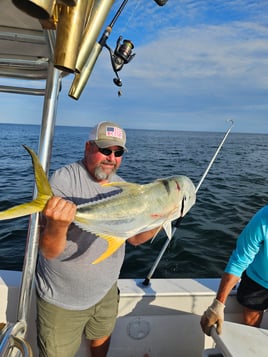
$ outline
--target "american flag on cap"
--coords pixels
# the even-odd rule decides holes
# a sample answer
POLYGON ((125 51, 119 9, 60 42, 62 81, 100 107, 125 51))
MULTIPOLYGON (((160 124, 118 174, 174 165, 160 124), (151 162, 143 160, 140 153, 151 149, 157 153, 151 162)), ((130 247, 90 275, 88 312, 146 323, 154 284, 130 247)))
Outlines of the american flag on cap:
POLYGON ((117 127, 107 126, 106 129, 106 136, 122 139, 123 137, 123 133, 122 129, 121 129, 117 127))

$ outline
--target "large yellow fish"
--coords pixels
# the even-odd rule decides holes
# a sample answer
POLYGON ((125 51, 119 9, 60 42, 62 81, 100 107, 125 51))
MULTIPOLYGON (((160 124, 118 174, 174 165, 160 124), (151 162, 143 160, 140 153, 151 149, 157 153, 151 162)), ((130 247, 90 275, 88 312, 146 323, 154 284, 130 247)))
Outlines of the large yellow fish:
MULTIPOLYGON (((84 204, 78 206, 74 222, 77 226, 102 238, 107 241, 108 247, 106 251, 92 263, 94 264, 98 263, 110 256, 129 238, 139 233, 158 227, 164 228, 168 237, 171 239, 172 233, 172 229, 171 222, 176 219, 185 215, 195 203, 196 196, 195 191, 195 187, 191 180, 185 176, 175 176, 161 179, 148 184, 141 185, 133 183, 122 182, 103 184, 107 186, 119 187, 121 192, 111 197, 97 201, 84 204)), ((26 146, 24 146, 31 156, 33 164, 37 190, 37 198, 30 202, 22 204, 0 212, 0 220, 10 219, 23 216, 42 211, 46 204, 53 194, 50 184, 35 152, 26 146)))

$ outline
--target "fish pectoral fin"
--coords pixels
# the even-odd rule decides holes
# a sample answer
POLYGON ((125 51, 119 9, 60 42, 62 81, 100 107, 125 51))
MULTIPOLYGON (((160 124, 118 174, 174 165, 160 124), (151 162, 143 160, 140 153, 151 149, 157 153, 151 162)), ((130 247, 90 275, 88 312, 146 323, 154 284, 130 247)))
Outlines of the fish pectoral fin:
POLYGON ((160 226, 152 238, 151 237, 150 243, 153 243, 156 237, 161 230, 162 228, 162 226, 160 226))
POLYGON ((93 264, 97 264, 104 260, 110 256, 117 250, 125 243, 125 239, 116 237, 115 236, 103 235, 97 234, 98 236, 102 238, 108 243, 108 247, 106 251, 98 258, 93 262, 91 263, 93 264))
POLYGON ((171 239, 172 237, 172 228, 171 221, 166 221, 163 225, 163 227, 165 231, 168 238, 171 239))

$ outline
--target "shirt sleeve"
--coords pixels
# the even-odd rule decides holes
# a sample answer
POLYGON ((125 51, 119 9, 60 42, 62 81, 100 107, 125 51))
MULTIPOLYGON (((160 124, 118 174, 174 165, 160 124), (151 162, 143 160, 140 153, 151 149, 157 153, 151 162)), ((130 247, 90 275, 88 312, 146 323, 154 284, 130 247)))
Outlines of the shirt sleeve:
POLYGON ((53 173, 50 179, 50 182, 52 190, 54 195, 57 196, 64 198, 69 198, 73 195, 70 189, 70 176, 68 170, 65 168, 61 168, 53 173))
POLYGON ((242 232, 237 239, 236 248, 233 252, 225 269, 225 272, 241 277, 242 274, 253 261, 255 257, 259 252, 260 248, 264 241, 264 233, 262 221, 262 210, 259 210, 246 226, 242 232))

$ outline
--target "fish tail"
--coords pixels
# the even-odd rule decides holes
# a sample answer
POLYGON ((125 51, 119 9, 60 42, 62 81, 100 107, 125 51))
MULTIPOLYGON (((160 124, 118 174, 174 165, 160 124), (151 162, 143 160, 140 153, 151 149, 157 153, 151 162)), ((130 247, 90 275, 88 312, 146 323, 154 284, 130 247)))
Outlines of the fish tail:
POLYGON ((47 177, 40 162, 38 157, 33 150, 24 145, 22 146, 27 150, 31 157, 33 165, 36 184, 37 190, 37 197, 33 201, 19 205, 15 206, 11 208, 0 212, 0 220, 4 220, 9 219, 16 218, 28 215, 39 212, 43 210, 49 198, 53 196, 53 193, 47 177))

